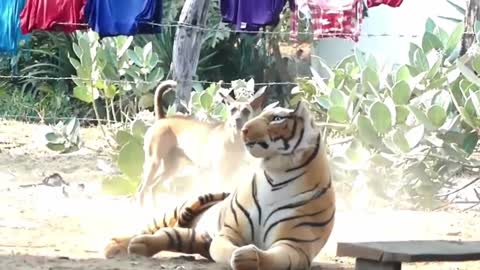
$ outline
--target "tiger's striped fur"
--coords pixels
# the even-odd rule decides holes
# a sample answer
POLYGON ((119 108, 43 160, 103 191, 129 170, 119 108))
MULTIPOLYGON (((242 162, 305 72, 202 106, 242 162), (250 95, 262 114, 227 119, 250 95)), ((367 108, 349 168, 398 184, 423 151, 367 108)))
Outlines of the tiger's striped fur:
MULTIPOLYGON (((196 239, 197 245, 201 247, 196 249, 201 251, 192 253, 198 253, 205 257, 209 258, 208 250, 211 240, 208 234, 199 234, 197 237, 195 232, 191 229, 206 210, 217 203, 224 200, 230 193, 215 193, 217 194, 208 193, 189 201, 185 201, 173 209, 173 211, 167 211, 157 218, 153 218, 151 223, 147 225, 145 229, 138 234, 146 236, 151 235, 159 235, 163 233, 172 242, 167 244, 172 247, 177 247, 183 239, 180 237, 187 234, 191 245, 196 244, 190 238, 196 239), (171 236, 175 234, 175 239, 171 236), (195 238, 200 237, 200 239, 195 238)), ((121 255, 127 255, 128 249, 131 240, 138 235, 133 236, 115 237, 109 242, 105 248, 105 257, 110 258, 121 255)), ((180 252, 182 250, 172 250, 180 252)))
POLYGON ((175 238, 162 230, 153 235, 140 235, 133 238, 128 245, 128 252, 149 256, 164 250, 172 250, 188 253, 198 253, 217 262, 229 264, 234 270, 261 269, 267 270, 282 269, 309 269, 313 259, 320 251, 327 241, 333 228, 335 213, 335 197, 328 162, 321 144, 320 130, 316 127, 312 116, 305 103, 301 101, 294 110, 279 107, 267 106, 261 114, 247 122, 242 128, 242 137, 247 151, 253 156, 261 160, 259 168, 251 179, 242 183, 227 197, 194 218, 197 222, 188 224, 187 228, 182 227, 175 238), (208 227, 214 217, 217 222, 208 227), (205 247, 209 245, 209 253, 205 254, 205 247), (209 235, 202 238, 197 235, 209 235))

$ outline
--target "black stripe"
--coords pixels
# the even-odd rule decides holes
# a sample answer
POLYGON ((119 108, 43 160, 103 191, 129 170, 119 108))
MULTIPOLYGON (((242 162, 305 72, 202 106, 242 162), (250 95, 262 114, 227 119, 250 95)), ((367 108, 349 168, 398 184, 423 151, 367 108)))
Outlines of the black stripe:
POLYGON ((288 243, 280 243, 282 244, 290 247, 296 251, 304 256, 305 260, 306 263, 308 267, 306 268, 310 268, 311 262, 310 256, 301 248, 288 243))
POLYGON ((258 194, 256 180, 256 173, 253 177, 252 182, 252 197, 255 204, 257 208, 258 214, 258 222, 259 226, 261 224, 262 214, 262 210, 258 200, 258 194))
POLYGON ((158 230, 160 228, 157 223, 155 218, 153 218, 153 225, 154 225, 156 230, 158 230))
POLYGON ((166 213, 164 213, 163 220, 162 219, 163 225, 164 227, 168 227, 168 225, 166 221, 166 213))
POLYGON ((292 270, 292 262, 291 258, 289 254, 287 254, 288 258, 289 264, 287 268, 287 270, 292 270))
POLYGON ((226 223, 225 222, 223 226, 227 228, 240 235, 240 233, 232 226, 226 223))
POLYGON ((332 183, 331 178, 327 186, 317 190, 310 198, 296 202, 291 203, 281 206, 270 212, 270 213, 267 217, 264 222, 264 226, 272 215, 279 211, 286 209, 290 209, 299 207, 305 205, 310 202, 319 198, 325 194, 331 187, 332 183))
MULTIPOLYGON (((233 206, 233 199, 231 199, 230 202, 230 209, 232 213, 234 216, 235 221, 238 226, 238 223, 239 225, 238 220, 237 214, 233 206)), ((236 192, 237 192, 236 190, 233 196, 235 197, 236 196, 236 192)))
POLYGON ((303 191, 295 195, 294 196, 294 197, 305 194, 306 193, 312 192, 313 191, 317 189, 319 185, 320 184, 316 184, 313 188, 303 191))
POLYGON ((317 155, 319 151, 320 147, 321 134, 319 133, 317 137, 317 142, 315 146, 315 148, 313 152, 305 162, 296 167, 291 168, 286 170, 286 172, 289 172, 297 170, 302 168, 306 166, 312 161, 314 160, 317 155))
POLYGON ((177 213, 178 215, 177 211, 177 207, 175 207, 174 212, 174 219, 177 220, 177 213))
POLYGON ((148 228, 141 233, 144 234, 154 234, 154 229, 153 231, 150 227, 146 227, 148 228))
POLYGON ((179 232, 175 229, 172 229, 175 235, 176 239, 176 250, 180 252, 182 250, 183 242, 181 238, 181 236, 179 232))
POLYGON ((306 217, 310 217, 318 215, 324 212, 329 209, 331 208, 329 207, 313 213, 307 214, 299 215, 287 217, 276 221, 271 224, 270 225, 267 229, 264 234, 263 240, 265 243, 268 236, 268 233, 274 228, 281 223, 292 220, 306 217))
POLYGON ((249 212, 238 202, 238 198, 236 193, 234 197, 236 206, 239 208, 246 217, 249 223, 251 232, 251 237, 252 243, 254 240, 254 236, 255 232, 252 217, 251 219, 249 212))
POLYGON ((331 216, 328 220, 321 222, 302 222, 295 225, 294 228, 301 227, 301 226, 316 227, 323 227, 329 224, 334 218, 335 214, 335 210, 334 210, 331 216))
POLYGON ((274 180, 268 175, 266 171, 264 171, 264 174, 267 181, 273 189, 271 190, 274 191, 282 188, 291 182, 295 181, 296 180, 300 177, 304 175, 307 172, 305 171, 304 171, 298 175, 284 181, 279 183, 275 183, 275 180, 274 180))
MULTIPOLYGON (((284 148, 279 150, 287 150, 290 148, 289 141, 293 138, 294 138, 296 132, 297 126, 297 121, 298 120, 294 119, 294 124, 292 128, 292 131, 289 137, 285 138, 281 137, 275 138, 271 138, 271 140, 275 142, 275 141, 282 140, 283 144, 284 144, 284 148)), ((287 129, 288 127, 288 122, 287 124, 287 129)))
POLYGON ((310 243, 318 241, 318 240, 322 239, 321 235, 320 237, 318 237, 310 239, 303 239, 292 237, 282 238, 275 240, 278 241, 290 241, 300 243, 310 243))
POLYGON ((297 142, 294 147, 290 153, 291 154, 295 153, 294 152, 298 147, 303 139, 304 133, 304 128, 302 128, 300 132, 299 139, 298 138, 297 142))
POLYGON ((297 119, 294 119, 294 124, 292 128, 292 131, 290 136, 284 139, 283 138, 284 146, 284 150, 288 150, 290 147, 289 141, 295 137, 297 128, 297 119))
POLYGON ((182 210, 186 204, 188 202, 185 200, 180 207, 179 210, 182 210))
MULTIPOLYGON (((227 239, 229 241, 235 245, 237 245, 237 246, 241 243, 237 243, 237 241, 230 236, 226 234, 221 234, 221 233, 216 236, 218 237, 223 237, 227 239)), ((238 233, 235 230, 233 231, 236 233, 238 233)))
POLYGON ((189 243, 189 252, 187 253, 193 253, 194 249, 193 251, 193 245, 195 241, 196 234, 196 230, 194 229, 190 229, 191 235, 189 243))
POLYGON ((182 213, 182 214, 179 220, 178 221, 178 226, 181 227, 187 227, 187 224, 190 222, 187 220, 187 216, 186 218, 185 213, 182 213))
POLYGON ((201 205, 205 204, 205 199, 203 195, 201 196, 199 196, 198 199, 199 200, 201 205))
POLYGON ((212 260, 211 256, 210 255, 209 250, 211 245, 212 239, 208 234, 205 233, 201 235, 202 241, 203 239, 203 244, 205 251, 208 254, 204 254, 204 256, 208 256, 206 258, 210 260, 212 260))
POLYGON ((174 240, 172 235, 166 230, 162 231, 166 234, 169 240, 168 247, 166 248, 171 249, 172 249, 172 247, 174 244, 174 240))

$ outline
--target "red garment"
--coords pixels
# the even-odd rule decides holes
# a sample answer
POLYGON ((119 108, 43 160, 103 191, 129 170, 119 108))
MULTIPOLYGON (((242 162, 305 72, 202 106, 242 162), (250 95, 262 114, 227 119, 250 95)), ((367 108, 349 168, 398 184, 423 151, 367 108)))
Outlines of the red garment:
MULTIPOLYGON (((320 8, 319 4, 315 3, 315 1, 309 0, 307 4, 309 8, 311 17, 311 24, 313 31, 314 40, 318 40, 322 38, 332 37, 349 38, 356 42, 358 41, 361 30, 361 24, 363 17, 363 5, 362 0, 352 0, 350 5, 346 7, 340 7, 334 10, 327 10, 320 8)), ((292 10, 290 39, 293 41, 297 41, 298 33, 298 8, 296 5, 294 10, 292 10)))
POLYGON ((383 4, 387 5, 391 7, 398 7, 402 4, 403 0, 367 0, 367 7, 369 8, 378 6, 383 4))
POLYGON ((56 31, 71 32, 81 29, 85 29, 86 25, 80 25, 86 23, 83 19, 83 9, 87 0, 27 0, 25 6, 20 15, 20 25, 22 33, 25 34, 32 32, 34 30, 56 31))

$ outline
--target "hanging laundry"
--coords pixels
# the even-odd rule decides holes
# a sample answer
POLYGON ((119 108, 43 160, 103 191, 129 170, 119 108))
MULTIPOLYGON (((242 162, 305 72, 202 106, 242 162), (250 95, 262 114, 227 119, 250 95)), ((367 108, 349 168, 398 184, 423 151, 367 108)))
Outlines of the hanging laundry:
MULTIPOLYGON (((224 22, 235 25, 235 30, 259 31, 262 27, 269 26, 275 26, 279 23, 280 15, 284 8, 287 0, 221 0, 220 3, 221 14, 224 22)), ((294 0, 288 0, 291 9, 294 5, 294 0)))
POLYGON ((25 4, 25 0, 0 0, 0 52, 4 53, 15 54, 18 50, 18 48, 20 41, 27 40, 30 38, 30 35, 21 35, 19 15, 25 4))
POLYGON ((384 4, 382 5, 387 5, 391 7, 398 7, 402 4, 403 0, 367 0, 367 7, 369 8, 378 6, 384 4))
POLYGON ((23 34, 30 33, 35 30, 54 31, 61 31, 69 33, 77 30, 86 29, 85 22, 83 19, 83 9, 86 3, 86 0, 26 0, 26 4, 20 15, 20 25, 23 34))
POLYGON ((109 36, 145 34, 156 33, 161 32, 161 27, 154 24, 160 24, 162 16, 162 6, 163 4, 161 0, 88 0, 84 11, 87 22, 91 29, 99 34, 101 38, 109 36))
MULTIPOLYGON (((341 38, 350 39, 356 42, 358 41, 361 30, 361 24, 363 17, 363 0, 344 0, 340 1, 336 0, 307 0, 308 14, 306 17, 310 20, 310 24, 313 31, 313 39, 318 40, 324 38, 332 38, 336 37, 341 38)), ((297 5, 295 5, 291 17, 291 26, 290 39, 293 41, 297 41, 298 35, 298 27, 300 16, 297 5)))

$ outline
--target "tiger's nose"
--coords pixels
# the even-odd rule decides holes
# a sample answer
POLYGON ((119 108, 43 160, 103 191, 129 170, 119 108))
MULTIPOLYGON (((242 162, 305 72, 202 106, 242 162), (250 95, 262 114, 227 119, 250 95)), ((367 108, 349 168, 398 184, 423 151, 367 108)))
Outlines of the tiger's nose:
POLYGON ((244 136, 248 135, 249 129, 248 131, 248 127, 244 127, 246 126, 242 127, 241 131, 243 135, 244 136))

